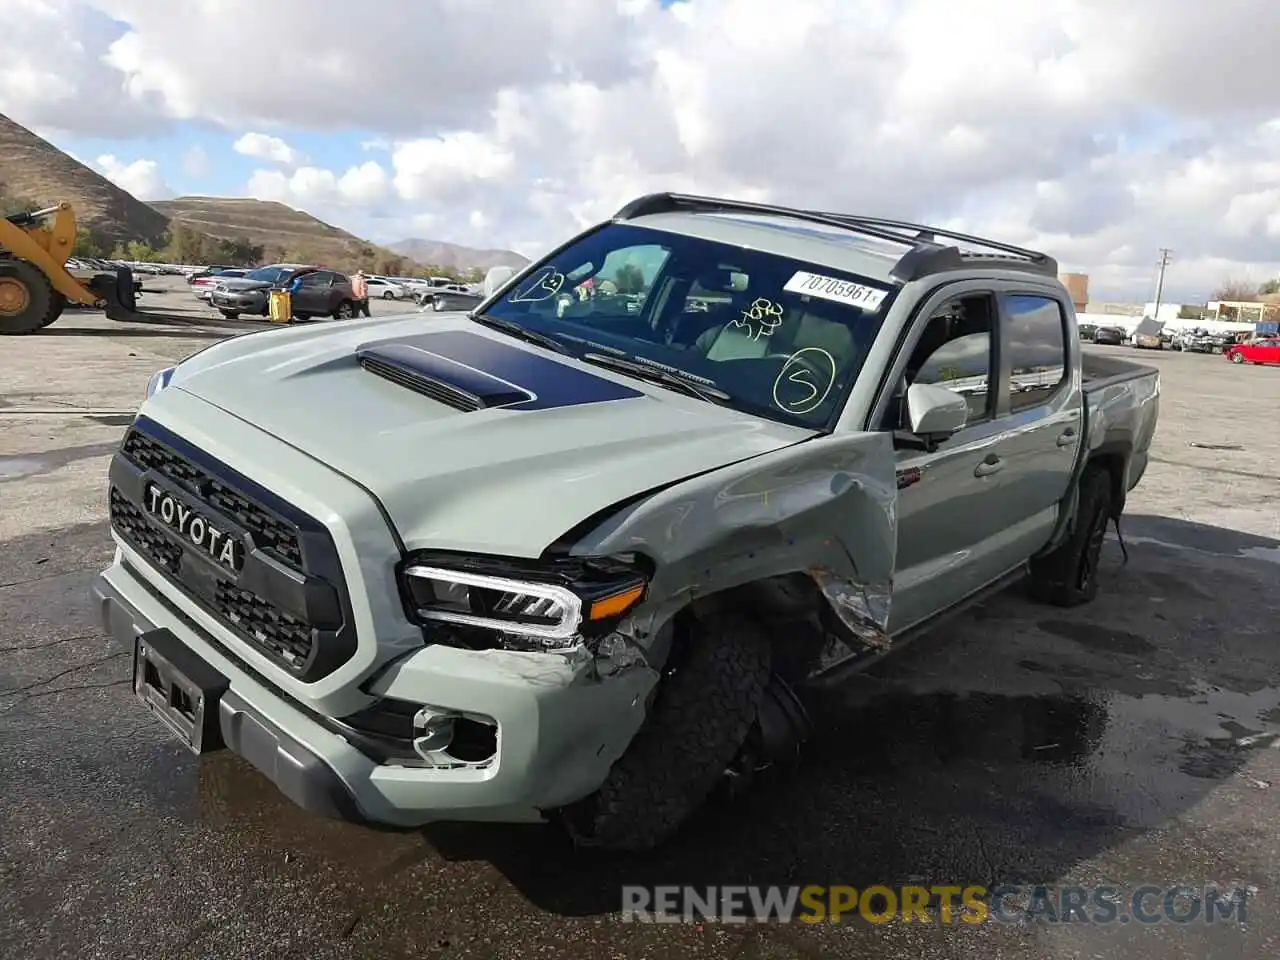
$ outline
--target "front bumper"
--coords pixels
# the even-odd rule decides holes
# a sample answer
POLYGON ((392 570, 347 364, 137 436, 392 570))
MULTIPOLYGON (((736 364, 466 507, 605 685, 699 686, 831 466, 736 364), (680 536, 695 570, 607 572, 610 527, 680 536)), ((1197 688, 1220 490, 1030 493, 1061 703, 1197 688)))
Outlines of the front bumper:
POLYGON ((441 820, 539 822, 544 813, 595 791, 643 721, 645 699, 657 676, 646 668, 632 668, 605 680, 597 676, 590 662, 576 664, 546 655, 464 650, 440 645, 426 647, 398 660, 367 687, 374 694, 493 718, 497 725, 497 751, 488 765, 445 768, 380 763, 341 732, 341 724, 288 697, 218 644, 200 624, 199 609, 183 610, 183 598, 144 573, 146 563, 122 545, 113 564, 95 581, 93 593, 106 633, 130 650, 137 635, 164 628, 229 681, 219 701, 218 722, 224 744, 260 771, 297 805, 322 816, 410 827, 441 820))
POLYGON ((215 307, 221 310, 225 310, 266 315, 268 311, 268 299, 266 295, 229 295, 214 291, 210 297, 210 303, 215 307))

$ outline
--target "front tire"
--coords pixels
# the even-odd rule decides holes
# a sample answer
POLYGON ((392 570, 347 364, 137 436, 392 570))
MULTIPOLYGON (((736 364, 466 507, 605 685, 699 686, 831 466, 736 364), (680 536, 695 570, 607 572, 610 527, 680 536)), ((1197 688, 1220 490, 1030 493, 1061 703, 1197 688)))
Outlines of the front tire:
POLYGON ((341 301, 335 309, 333 314, 334 320, 346 320, 351 319, 354 315, 354 309, 353 304, 349 301, 341 301))
POLYGON ((48 279, 38 268, 22 260, 0 260, 0 335, 23 335, 32 333, 54 322, 65 308, 65 298, 54 290, 48 279))
POLYGON ((1031 593, 1038 600, 1058 607, 1074 607, 1096 599, 1099 587, 1098 567, 1108 521, 1112 514, 1111 478, 1107 471, 1099 467, 1087 468, 1082 478, 1074 527, 1064 542, 1049 554, 1031 561, 1031 593))
POLYGON ((445 309, 444 304, 444 300, 440 297, 435 297, 432 302, 432 309, 436 311, 442 311, 445 309))
POLYGON ((241 314, 237 311, 227 310, 220 310, 220 312, 224 318, 231 320, 235 320, 239 318, 241 314))
POLYGON ((749 735, 771 673, 771 647, 767 633, 753 621, 735 616, 708 622, 693 621, 678 639, 645 723, 596 793, 562 811, 564 825, 578 844, 613 851, 642 851, 654 848, 675 833, 721 781, 749 735))
POLYGON ((1244 358, 1242 354, 1237 352, 1232 354, 1230 359, 1232 363, 1239 364, 1244 363, 1244 358))
POLYGON ((390 291, 385 291, 382 296, 382 299, 389 301, 396 299, 395 295, 390 291))

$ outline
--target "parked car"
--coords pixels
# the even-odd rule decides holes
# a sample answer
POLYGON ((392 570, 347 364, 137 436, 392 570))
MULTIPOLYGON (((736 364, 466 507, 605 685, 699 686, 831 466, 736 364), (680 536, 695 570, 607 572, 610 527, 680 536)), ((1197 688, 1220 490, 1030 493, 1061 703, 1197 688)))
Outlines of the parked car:
POLYGON ((407 291, 401 286, 384 277, 378 276, 368 276, 367 279, 370 298, 378 298, 386 300, 404 299, 407 295, 407 291))
POLYGON ((1081 323, 1078 327, 1080 340, 1086 342, 1092 342, 1097 329, 1097 324, 1081 323))
POLYGON ((1128 335, 1124 328, 1113 326, 1100 326, 1095 329, 1093 342, 1098 344, 1113 345, 1122 345, 1128 337, 1128 335))
POLYGON ((1131 338, 1133 346, 1140 349, 1152 349, 1159 350, 1163 349, 1165 341, 1164 336, 1164 323, 1151 317, 1144 317, 1135 328, 1131 338))
POLYGON ((220 280, 210 296, 210 303, 228 319, 235 319, 243 315, 268 316, 270 309, 270 293, 272 289, 290 290, 294 319, 304 320, 319 316, 331 316, 335 319, 346 319, 353 316, 354 301, 349 278, 342 274, 307 265, 291 264, 278 264, 247 271, 243 277, 220 280))
POLYGON ((1264 337, 1247 342, 1237 343, 1225 348, 1224 357, 1231 362, 1238 364, 1245 363, 1267 365, 1280 365, 1280 338, 1272 337, 1264 337))
POLYGON ((209 265, 186 274, 187 283, 191 284, 201 279, 221 273, 227 270, 236 269, 228 265, 209 265))
POLYGON ((211 294, 221 281, 244 277, 248 269, 226 269, 215 274, 211 274, 198 278, 189 284, 193 293, 198 299, 209 301, 211 294))
POLYGON ((661 193, 636 200, 498 286, 483 313, 445 316, 426 326, 415 316, 225 339, 156 374, 110 468, 109 510, 117 554, 93 588, 109 634, 132 650, 132 690, 192 753, 235 750, 298 804, 323 814, 408 826, 441 820, 557 820, 583 845, 644 850, 668 839, 724 778, 742 782, 768 763, 794 756, 811 730, 808 694, 876 661, 960 607, 1027 575, 1038 599, 1064 608, 1090 602, 1107 576, 1099 561, 1106 530, 1144 474, 1159 414, 1159 371, 1115 357, 1082 354, 1071 297, 1049 255, 931 227, 661 193), (637 313, 617 310, 616 297, 578 298, 577 287, 657 246, 667 253, 646 275, 637 313), (829 242, 831 232, 877 241, 874 247, 829 242), (685 311, 690 295, 720 299, 708 310, 685 311))
POLYGON ((484 300, 483 294, 473 290, 462 284, 452 283, 445 286, 420 292, 415 298, 423 310, 448 311, 468 310, 476 306, 484 300))

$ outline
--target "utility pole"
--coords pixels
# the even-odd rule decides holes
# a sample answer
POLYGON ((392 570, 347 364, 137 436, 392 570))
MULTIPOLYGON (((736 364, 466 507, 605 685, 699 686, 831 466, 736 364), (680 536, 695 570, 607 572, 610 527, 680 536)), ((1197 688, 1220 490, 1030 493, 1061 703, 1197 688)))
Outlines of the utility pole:
POLYGON ((1158 264, 1159 269, 1155 299, 1155 305, 1153 313, 1153 319, 1158 319, 1162 296, 1164 280, 1166 269, 1169 263, 1170 257, 1173 251, 1166 248, 1160 248, 1160 258, 1158 264))

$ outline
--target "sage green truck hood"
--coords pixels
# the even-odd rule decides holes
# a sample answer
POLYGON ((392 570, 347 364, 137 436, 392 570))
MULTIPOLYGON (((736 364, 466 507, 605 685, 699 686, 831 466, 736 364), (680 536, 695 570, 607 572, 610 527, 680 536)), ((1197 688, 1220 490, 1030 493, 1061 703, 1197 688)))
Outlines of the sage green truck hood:
MULTIPOLYGON (((368 489, 380 501, 407 548, 453 549, 532 558, 581 521, 635 495, 799 442, 813 433, 717 406, 565 357, 481 326, 465 316, 411 316, 283 329, 226 340, 182 363, 166 389, 186 391, 290 445, 368 489)), ((252 475, 251 463, 238 466, 252 475)))

